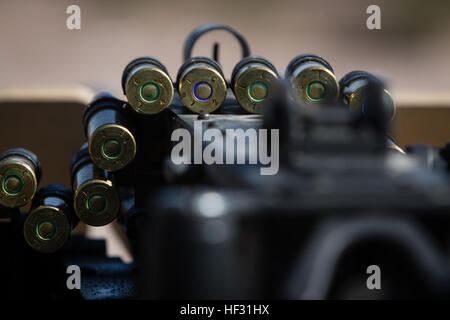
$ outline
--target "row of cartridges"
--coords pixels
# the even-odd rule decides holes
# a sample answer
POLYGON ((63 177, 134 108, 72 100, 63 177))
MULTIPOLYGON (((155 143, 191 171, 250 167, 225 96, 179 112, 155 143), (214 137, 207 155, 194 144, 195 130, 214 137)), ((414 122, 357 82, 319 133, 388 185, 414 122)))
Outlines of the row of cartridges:
MULTIPOLYGON (((160 112, 171 105, 175 88, 184 106, 191 111, 197 113, 211 113, 218 109, 226 99, 228 85, 231 88, 238 103, 246 111, 252 113, 260 113, 263 105, 274 94, 274 82, 280 77, 274 65, 267 59, 256 56, 251 56, 242 59, 234 68, 231 75, 231 84, 227 84, 221 67, 215 60, 205 57, 194 57, 186 60, 178 72, 175 85, 172 81, 164 65, 155 58, 144 57, 133 60, 125 68, 122 78, 122 88, 130 106, 137 112, 143 114, 155 114, 160 112)), ((367 84, 367 79, 376 77, 366 72, 360 71, 350 72, 338 81, 330 64, 322 57, 311 54, 304 54, 296 57, 288 64, 285 74, 285 80, 290 84, 292 96, 298 103, 305 105, 332 105, 341 102, 353 110, 363 112, 364 89, 367 84)), ((394 110, 394 104, 389 93, 385 90, 384 102, 388 105, 392 117, 394 110)))
MULTIPOLYGON (((128 166, 135 158, 137 146, 129 115, 154 115, 171 106, 176 86, 181 101, 188 109, 196 113, 210 113, 219 108, 225 99, 228 87, 219 64, 212 59, 201 57, 190 58, 181 66, 174 86, 163 64, 152 57, 137 58, 127 65, 122 75, 122 87, 128 103, 103 92, 97 95, 84 111, 83 121, 87 143, 73 158, 71 168, 72 191, 61 185, 49 185, 37 191, 41 173, 41 166, 37 158, 32 152, 20 148, 7 150, 0 155, 0 206, 8 208, 20 208, 31 202, 30 210, 23 224, 24 239, 32 248, 40 252, 51 253, 60 250, 68 239, 72 230, 80 220, 89 225, 100 226, 110 223, 118 216, 121 206, 118 189, 111 174, 128 166)), ((332 105, 338 102, 357 112, 365 113, 364 98, 371 74, 361 71, 355 71, 348 74, 338 82, 329 63, 319 56, 307 54, 296 57, 287 66, 285 77, 291 87, 292 97, 301 104, 316 105, 332 105)), ((233 70, 230 84, 238 104, 249 113, 260 113, 264 101, 272 96, 276 81, 279 76, 274 66, 267 59, 252 56, 242 59, 233 70)), ((392 116, 394 112, 394 104, 388 92, 384 90, 383 96, 392 116)), ((391 140, 387 145, 394 149, 398 148, 391 140)))
POLYGON ((56 184, 50 184, 38 190, 38 186, 42 175, 41 165, 35 154, 28 150, 20 148, 10 149, 0 154, 0 213, 10 212, 10 217, 20 216, 19 208, 23 207, 31 202, 30 209, 23 222, 23 235, 29 246, 39 252, 46 253, 52 253, 61 249, 68 240, 73 229, 80 221, 93 226, 102 226, 111 222, 118 216, 121 206, 120 198, 116 187, 110 174, 93 164, 87 146, 83 146, 73 159, 71 167, 72 181, 72 190, 62 185, 56 184))

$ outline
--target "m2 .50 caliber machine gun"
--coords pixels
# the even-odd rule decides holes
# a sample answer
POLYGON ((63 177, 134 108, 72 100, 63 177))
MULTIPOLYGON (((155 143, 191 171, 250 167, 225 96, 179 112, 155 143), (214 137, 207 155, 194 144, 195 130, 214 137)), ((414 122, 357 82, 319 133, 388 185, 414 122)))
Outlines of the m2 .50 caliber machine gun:
POLYGON ((389 124, 395 112, 395 104, 383 82, 367 72, 352 71, 338 81, 330 64, 322 57, 311 54, 299 55, 288 64, 283 78, 268 59, 251 55, 248 43, 238 31, 222 25, 205 25, 192 32, 185 43, 184 61, 174 84, 162 62, 152 57, 137 58, 126 66, 122 76, 122 86, 126 101, 102 92, 86 107, 83 118, 87 142, 74 157, 71 167, 72 190, 57 186, 46 186, 35 194, 41 171, 37 159, 25 150, 8 151, 0 157, 0 167, 2 215, 11 217, 7 237, 15 239, 10 262, 2 266, 15 275, 9 285, 17 288, 17 274, 24 271, 24 264, 37 266, 15 293, 21 297, 30 285, 47 287, 44 295, 50 297, 81 298, 257 299, 448 298, 450 291, 449 241, 450 221, 450 144, 439 148, 413 144, 403 151, 389 134, 389 124), (115 220, 120 223, 130 242, 134 260, 132 265, 105 256, 103 247, 96 241, 69 235, 78 221, 94 226, 105 225, 115 220), (195 41, 204 34, 215 30, 228 30, 241 43, 243 56, 227 81, 218 60, 218 43, 214 48, 214 58, 191 57, 195 41), (80 293, 65 288, 67 264, 80 266, 82 274, 80 293), (18 208, 32 200, 31 211, 20 220, 18 208), (382 281, 368 279, 373 270, 382 274, 382 281))

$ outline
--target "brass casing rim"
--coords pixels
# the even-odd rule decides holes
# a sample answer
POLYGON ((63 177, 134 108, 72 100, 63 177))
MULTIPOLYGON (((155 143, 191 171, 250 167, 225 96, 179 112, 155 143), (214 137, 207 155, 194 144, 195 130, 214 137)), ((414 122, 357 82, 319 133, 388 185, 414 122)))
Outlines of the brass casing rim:
POLYGON ((206 63, 199 62, 199 63, 187 66, 181 75, 178 84, 178 89, 181 101, 190 111, 197 113, 211 113, 221 106, 226 97, 227 86, 225 81, 220 73, 210 65, 206 63), (203 81, 208 82, 211 86, 213 90, 212 95, 207 101, 201 101, 195 98, 193 94, 194 85, 203 81))
POLYGON ((37 179, 34 171, 32 167, 25 162, 17 160, 13 160, 6 158, 0 161, 0 205, 11 208, 21 207, 27 204, 33 197, 37 189, 37 179), (6 173, 11 171, 19 173, 21 178, 23 182, 23 186, 21 192, 15 195, 11 195, 7 193, 3 190, 2 184, 6 173))
POLYGON ((45 253, 52 253, 58 251, 67 241, 70 235, 72 228, 71 223, 67 215, 59 208, 51 206, 39 206, 29 213, 24 224, 24 236, 26 241, 31 247, 37 251, 45 253), (37 225, 46 220, 50 221, 55 225, 56 233, 52 239, 43 239, 36 233, 37 225))
POLYGON ((294 98, 300 102, 311 105, 319 103, 324 104, 333 103, 337 101, 339 96, 339 84, 337 79, 333 72, 321 64, 315 61, 305 61, 297 66, 293 72, 289 80, 294 94, 294 98), (325 84, 326 92, 326 96, 323 100, 317 101, 310 98, 306 92, 308 85, 313 82, 320 82, 325 84))
MULTIPOLYGON (((367 79, 356 79, 348 84, 348 86, 343 90, 345 101, 348 105, 349 109, 360 113, 362 112, 361 108, 363 97, 363 93, 364 87, 367 83, 367 79)), ((392 114, 390 116, 389 120, 392 120, 394 118, 396 111, 396 105, 390 93, 387 89, 383 89, 384 94, 389 100, 392 104, 393 108, 392 114)))
POLYGON ((95 165, 102 169, 110 172, 119 170, 127 166, 135 158, 136 152, 136 141, 129 129, 121 125, 115 124, 106 124, 97 128, 89 137, 88 141, 90 157, 95 165), (122 150, 121 154, 116 159, 109 159, 104 156, 102 152, 103 143, 111 139, 115 139, 120 143, 122 150))
POLYGON ((117 192, 110 180, 93 179, 84 182, 75 190, 74 197, 74 208, 75 212, 80 219, 80 220, 89 225, 94 226, 103 226, 113 221, 117 217, 120 207, 120 203, 117 192), (108 207, 103 213, 91 213, 86 206, 88 199, 95 194, 101 194, 105 196, 108 201, 108 207))
POLYGON ((158 67, 148 63, 138 65, 131 70, 127 78, 125 86, 125 93, 130 106, 137 112, 141 114, 156 114, 169 107, 172 101, 174 93, 174 89, 172 81, 166 73, 158 67), (160 90, 159 97, 154 101, 147 101, 142 98, 140 91, 142 86, 150 82, 157 84, 160 90))
POLYGON ((272 96, 273 88, 273 83, 277 78, 276 73, 267 67, 259 63, 249 63, 251 64, 244 65, 238 72, 234 78, 233 90, 238 103, 247 111, 251 113, 260 113, 262 104, 272 96), (253 83, 257 82, 259 81, 265 84, 268 90, 267 96, 264 100, 259 102, 251 99, 248 94, 248 87, 253 83))

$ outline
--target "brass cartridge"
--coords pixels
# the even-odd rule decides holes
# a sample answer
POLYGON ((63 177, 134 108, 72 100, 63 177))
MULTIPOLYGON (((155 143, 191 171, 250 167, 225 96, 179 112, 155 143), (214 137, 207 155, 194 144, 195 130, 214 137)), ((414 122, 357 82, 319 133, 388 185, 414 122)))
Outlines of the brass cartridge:
POLYGON ((176 86, 177 86, 180 98, 183 104, 191 111, 197 113, 210 113, 219 108, 224 101, 226 96, 227 86, 220 65, 212 59, 204 57, 195 57, 187 60, 180 68, 178 73, 176 86))
POLYGON ((39 252, 46 253, 52 253, 57 251, 62 248, 69 238, 72 230, 78 221, 76 216, 73 211, 73 203, 71 190, 61 185, 51 184, 39 190, 33 200, 30 211, 24 223, 24 237, 29 246, 39 252))
POLYGON ((243 109, 251 113, 260 113, 262 104, 272 95, 274 81, 279 77, 275 67, 266 59, 261 57, 252 56, 242 59, 235 67, 232 72, 231 85, 236 99, 243 109))
POLYGON ((41 166, 39 161, 35 154, 25 149, 19 148, 13 148, 15 149, 10 149, 0 154, 0 181, 1 185, 0 190, 0 205, 11 208, 22 207, 32 200, 37 188, 41 175, 41 166))
POLYGON ((286 69, 285 77, 292 89, 292 93, 295 100, 302 104, 311 105, 319 104, 324 105, 332 104, 336 102, 339 96, 339 85, 331 66, 324 58, 311 54, 304 54, 296 57, 289 63, 286 69))
POLYGON ((172 101, 174 93, 173 83, 164 65, 157 59, 150 57, 141 57, 130 62, 126 67, 122 76, 122 87, 125 94, 130 105, 136 112, 149 115, 159 113, 168 107, 172 101))
POLYGON ((136 150, 136 141, 124 114, 125 112, 124 106, 125 102, 115 98, 108 93, 100 92, 94 99, 85 110, 83 120, 91 158, 95 165, 104 170, 109 171, 116 171, 125 167, 135 159, 136 150))
MULTIPOLYGON (((367 112, 365 103, 365 96, 369 78, 379 81, 376 77, 369 73, 364 71, 352 71, 343 77, 340 81, 341 95, 341 99, 344 104, 348 106, 350 110, 360 113, 364 115, 367 112)), ((391 120, 394 116, 396 107, 391 95, 386 89, 384 89, 382 98, 387 112, 387 118, 391 120)))
POLYGON ((78 154, 73 159, 71 168, 72 178, 72 185, 74 201, 74 210, 79 219, 89 225, 96 226, 103 226, 113 221, 117 216, 120 209, 120 201, 117 190, 113 184, 112 180, 108 177, 106 172, 94 165, 91 160, 87 148, 82 148, 78 154))

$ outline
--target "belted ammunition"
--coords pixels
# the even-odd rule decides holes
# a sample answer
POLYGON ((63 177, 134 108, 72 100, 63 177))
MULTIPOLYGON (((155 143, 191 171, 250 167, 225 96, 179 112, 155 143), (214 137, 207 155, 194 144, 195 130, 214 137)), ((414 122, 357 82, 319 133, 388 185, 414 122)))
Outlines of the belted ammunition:
POLYGON ((72 186, 74 197, 74 210, 79 219, 89 225, 96 226, 106 225, 115 219, 120 209, 120 200, 116 189, 112 182, 107 176, 106 172, 95 166, 92 162, 89 156, 88 150, 85 146, 77 154, 72 161, 71 171, 72 177, 72 186))
POLYGON ((0 190, 0 205, 11 208, 21 207, 27 204, 33 197, 36 191, 41 175, 41 165, 36 155, 29 151, 21 148, 13 148, 15 149, 10 149, 0 154, 0 181, 1 185, 0 190))
POLYGON ((123 73, 122 80, 122 85, 123 91, 126 96, 131 107, 137 112, 143 114, 155 114, 161 112, 170 105, 174 94, 174 90, 172 81, 164 65, 157 59, 150 57, 141 57, 130 62, 126 67, 123 73))
POLYGON ((251 113, 259 113, 263 102, 272 95, 273 87, 273 82, 279 77, 275 67, 267 59, 260 57, 253 56, 242 59, 235 67, 232 73, 231 84, 235 97, 242 108, 251 113))
MULTIPOLYGON (((364 71, 352 71, 343 77, 339 82, 341 90, 341 99, 344 104, 348 106, 350 110, 364 114, 368 112, 366 109, 365 98, 368 81, 369 78, 379 81, 374 75, 364 71)), ((385 88, 383 91, 383 103, 386 109, 387 117, 388 119, 392 119, 395 113, 395 104, 389 92, 385 88)))
POLYGON ((335 103, 339 96, 339 85, 331 66, 324 58, 311 54, 304 54, 296 57, 289 63, 286 69, 285 77, 290 84, 294 98, 300 103, 309 105, 318 104, 325 105, 335 103))
POLYGON ((62 185, 53 184, 46 186, 38 191, 32 202, 30 212, 27 217, 24 224, 24 237, 29 246, 39 252, 46 253, 52 253, 57 251, 66 243, 70 236, 71 231, 78 221, 73 211, 72 204, 72 194, 70 190, 62 185))
POLYGON ((178 89, 179 95, 182 102, 188 109, 196 113, 211 113, 221 106, 226 96, 227 86, 220 65, 212 59, 204 57, 195 57, 187 60, 180 68, 177 77, 176 85, 178 89))
POLYGON ((128 165, 134 159, 136 152, 136 144, 135 139, 129 128, 124 113, 124 108, 125 102, 115 98, 106 92, 100 92, 85 110, 83 119, 86 136, 88 140, 90 156, 94 164, 100 168, 107 171, 116 171, 121 169, 128 165))

